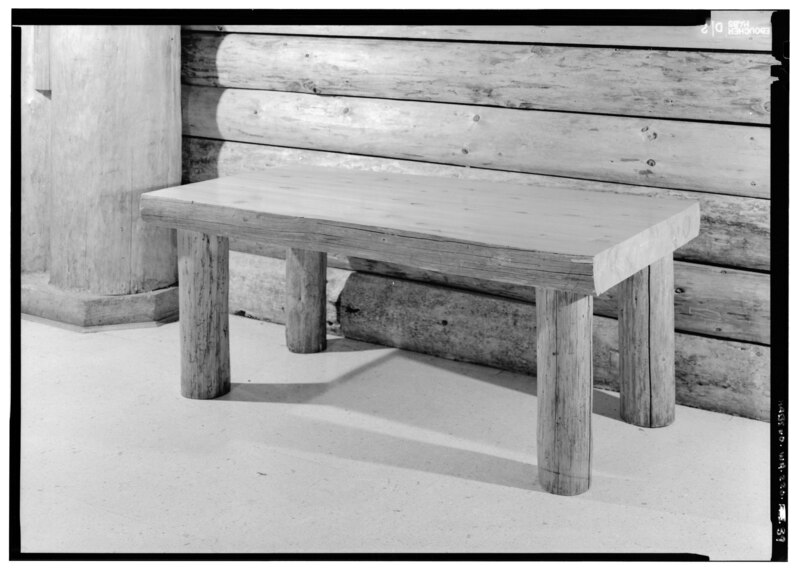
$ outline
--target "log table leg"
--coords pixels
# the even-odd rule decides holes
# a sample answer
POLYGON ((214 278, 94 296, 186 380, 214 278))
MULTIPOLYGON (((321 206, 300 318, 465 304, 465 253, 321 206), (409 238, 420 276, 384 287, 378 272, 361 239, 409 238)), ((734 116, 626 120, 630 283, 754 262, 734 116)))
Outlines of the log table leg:
POLYGON ((537 338, 538 435, 537 440, 539 481, 547 492, 563 495, 576 495, 588 490, 590 484, 591 462, 591 426, 593 369, 592 358, 592 298, 567 292, 536 288, 537 338))
POLYGON ((619 298, 619 323, 620 416, 624 421, 641 427, 661 427, 673 423, 675 412, 674 296, 673 259, 669 255, 621 282, 619 298))
POLYGON ((230 392, 230 376, 228 310, 228 261, 229 243, 228 238, 191 231, 177 230, 181 348, 181 394, 185 397, 196 399, 212 399, 230 392))
POLYGON ((286 258, 286 342, 289 350, 296 353, 315 353, 326 350, 326 279, 327 253, 292 248, 288 248, 286 258))

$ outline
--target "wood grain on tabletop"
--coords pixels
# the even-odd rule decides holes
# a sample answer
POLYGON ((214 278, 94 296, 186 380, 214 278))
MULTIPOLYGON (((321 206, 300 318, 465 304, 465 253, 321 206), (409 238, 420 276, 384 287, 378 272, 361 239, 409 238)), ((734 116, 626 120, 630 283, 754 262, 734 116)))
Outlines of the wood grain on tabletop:
POLYGON ((503 182, 535 187, 558 189, 571 189, 633 195, 697 200, 700 204, 701 226, 699 236, 678 249, 675 254, 676 259, 754 270, 770 270, 770 203, 769 199, 742 197, 722 194, 617 184, 597 181, 440 164, 301 149, 284 148, 265 145, 185 137, 183 150, 184 166, 184 179, 188 182, 199 182, 213 178, 249 172, 257 172, 273 166, 290 165, 302 165, 340 168, 369 171, 503 182))
POLYGON ((143 213, 150 222, 193 228, 195 218, 205 221, 209 233, 217 223, 222 233, 271 240, 287 246, 310 247, 322 240, 332 251, 352 254, 392 252, 391 261, 447 268, 463 264, 468 275, 490 276, 492 271, 508 266, 519 282, 527 271, 569 273, 564 289, 586 290, 588 280, 599 293, 697 235, 699 220, 698 204, 688 201, 616 195, 609 196, 577 191, 532 189, 483 182, 305 168, 278 168, 255 174, 247 174, 152 192, 142 201, 143 213), (332 237, 343 238, 342 249, 332 237))

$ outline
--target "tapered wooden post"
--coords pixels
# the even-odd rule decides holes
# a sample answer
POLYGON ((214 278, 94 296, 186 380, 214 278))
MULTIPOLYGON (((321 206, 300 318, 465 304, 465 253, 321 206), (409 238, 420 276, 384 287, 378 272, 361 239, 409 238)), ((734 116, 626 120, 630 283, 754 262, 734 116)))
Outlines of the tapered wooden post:
POLYGON ((537 330, 537 365, 538 433, 537 443, 539 480, 544 489, 552 493, 564 495, 576 495, 588 490, 590 483, 591 465, 592 364, 592 298, 573 293, 536 288, 537 330))
POLYGON ((188 231, 178 230, 178 259, 181 353, 181 394, 185 397, 196 399, 211 399, 228 393, 230 389, 229 335, 228 324, 228 287, 229 281, 228 266, 229 238, 188 231))
POLYGON ((35 211, 25 208, 25 236, 35 232, 36 246, 47 238, 47 254, 25 269, 48 272, 47 281, 23 280, 22 311, 81 326, 90 326, 173 319, 178 312, 175 238, 173 230, 143 224, 139 216, 140 196, 145 192, 181 184, 181 144, 180 25, 135 26, 58 26, 36 26, 32 47, 35 52, 25 60, 34 67, 34 76, 26 78, 26 85, 47 94, 47 110, 41 109, 43 95, 39 92, 24 109, 25 125, 34 127, 24 131, 24 197, 35 211), (41 193, 47 190, 49 198, 31 197, 31 192, 41 193))
POLYGON ((180 30, 178 26, 54 26, 50 32, 52 108, 52 189, 50 283, 65 290, 81 290, 100 295, 126 295, 172 286, 175 282, 175 253, 170 230, 144 225, 139 216, 139 202, 142 192, 181 184, 180 30))
POLYGON ((620 284, 619 301, 619 322, 620 415, 625 422, 644 427, 662 427, 674 422, 675 409, 674 281, 673 261, 670 255, 635 274, 620 284))
MULTIPOLYGON (((45 50, 45 44, 39 31, 47 26, 21 26, 21 74, 20 78, 21 100, 20 121, 21 133, 21 147, 19 156, 21 172, 20 185, 20 260, 22 273, 47 272, 49 254, 50 216, 50 200, 51 178, 50 114, 51 100, 37 89, 44 65, 45 53, 49 54, 49 48, 45 50)), ((30 306, 25 303, 23 294, 23 312, 32 314, 30 306)), ((49 59, 46 64, 49 83, 49 59)))
POLYGON ((286 342, 289 350, 296 353, 314 353, 326 350, 326 279, 327 253, 292 248, 288 248, 286 259, 286 342))

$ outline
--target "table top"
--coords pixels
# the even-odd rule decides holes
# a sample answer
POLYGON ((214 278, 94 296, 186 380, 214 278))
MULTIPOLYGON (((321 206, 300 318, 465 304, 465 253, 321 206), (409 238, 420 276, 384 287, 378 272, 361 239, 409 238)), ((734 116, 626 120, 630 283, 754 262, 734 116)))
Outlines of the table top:
POLYGON ((699 233, 699 203, 692 201, 498 183, 483 181, 300 166, 274 168, 146 193, 142 198, 142 218, 162 225, 273 241, 278 244, 337 252, 418 266, 425 268, 492 279, 492 268, 517 267, 512 276, 495 275, 498 280, 553 287, 561 283, 565 290, 599 293, 685 244, 699 233), (493 257, 495 262, 466 261, 459 267, 458 258, 493 257), (553 271, 563 276, 531 276, 553 271), (455 258, 443 263, 442 255, 455 258), (528 269, 528 278, 517 277, 528 269), (199 218, 205 226, 196 226, 199 218))

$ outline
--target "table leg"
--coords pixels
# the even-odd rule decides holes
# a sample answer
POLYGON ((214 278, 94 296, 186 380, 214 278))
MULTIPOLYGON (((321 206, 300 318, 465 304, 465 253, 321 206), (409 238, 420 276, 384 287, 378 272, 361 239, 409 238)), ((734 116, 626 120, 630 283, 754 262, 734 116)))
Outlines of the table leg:
POLYGON ((671 254, 642 270, 621 283, 619 295, 619 322, 620 415, 623 420, 632 424, 645 427, 663 427, 673 422, 675 413, 674 292, 673 260, 671 254))
POLYGON ((547 492, 563 495, 577 495, 589 489, 591 475, 591 426, 593 369, 592 358, 592 320, 593 298, 568 292, 536 288, 537 332, 537 376, 538 426, 537 444, 539 481, 547 492))
POLYGON ((229 333, 228 324, 228 261, 229 243, 228 238, 191 231, 177 230, 178 252, 179 300, 181 343, 181 394, 185 397, 196 399, 211 399, 228 393, 230 389, 229 333))
POLYGON ((289 350, 296 353, 315 353, 326 350, 326 279, 327 253, 300 249, 288 248, 286 258, 286 342, 289 350))

